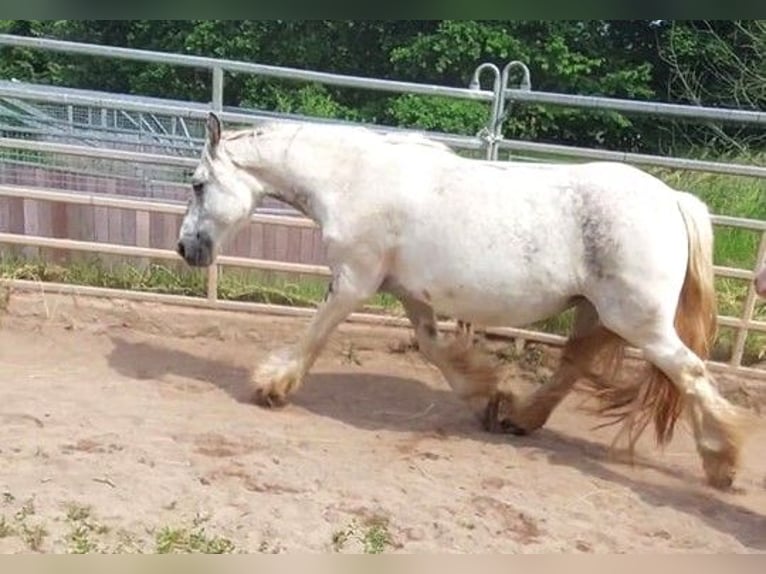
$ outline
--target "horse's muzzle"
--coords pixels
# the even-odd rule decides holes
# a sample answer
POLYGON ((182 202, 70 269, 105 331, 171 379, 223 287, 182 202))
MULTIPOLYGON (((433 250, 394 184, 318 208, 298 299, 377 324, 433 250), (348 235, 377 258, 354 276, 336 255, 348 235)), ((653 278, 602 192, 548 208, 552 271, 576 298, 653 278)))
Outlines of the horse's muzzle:
POLYGON ((198 233, 181 237, 177 245, 177 252, 190 266, 199 267, 206 267, 212 264, 213 260, 213 244, 212 240, 208 234, 199 231, 198 233))

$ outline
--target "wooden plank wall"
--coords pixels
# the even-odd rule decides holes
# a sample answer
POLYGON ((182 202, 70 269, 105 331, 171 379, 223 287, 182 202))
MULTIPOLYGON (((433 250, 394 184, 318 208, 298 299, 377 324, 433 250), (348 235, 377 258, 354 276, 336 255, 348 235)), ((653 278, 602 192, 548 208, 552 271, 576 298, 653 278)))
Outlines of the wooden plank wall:
MULTIPOLYGON (((182 216, 104 207, 95 207, 25 199, 0 197, 0 231, 14 233, 166 249, 174 249, 182 216)), ((4 164, 0 161, 0 183, 113 195, 133 198, 150 196, 160 199, 183 199, 185 191, 175 186, 161 186, 155 183, 148 191, 146 182, 135 179, 83 175, 60 170, 4 164)), ((268 224, 251 224, 235 236, 223 250, 226 255, 312 264, 323 264, 325 259, 319 231, 268 224)), ((72 254, 57 250, 24 248, 20 251, 28 256, 41 256, 61 262, 71 258, 72 254)))

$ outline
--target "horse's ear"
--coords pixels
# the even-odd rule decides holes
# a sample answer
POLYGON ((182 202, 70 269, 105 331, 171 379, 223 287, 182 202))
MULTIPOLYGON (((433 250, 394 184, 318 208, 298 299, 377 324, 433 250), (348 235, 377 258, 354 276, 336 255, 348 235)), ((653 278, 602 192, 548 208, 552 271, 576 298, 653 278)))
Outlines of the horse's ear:
POLYGON ((206 133, 208 142, 211 149, 214 149, 220 141, 222 128, 220 120, 214 112, 210 112, 207 118, 206 125, 206 133))

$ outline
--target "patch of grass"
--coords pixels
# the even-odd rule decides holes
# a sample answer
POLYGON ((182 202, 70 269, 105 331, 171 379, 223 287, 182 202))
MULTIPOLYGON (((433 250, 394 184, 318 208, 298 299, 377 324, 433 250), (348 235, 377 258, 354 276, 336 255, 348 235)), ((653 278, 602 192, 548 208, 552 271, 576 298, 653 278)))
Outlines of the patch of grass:
POLYGON ((393 540, 389 530, 389 523, 387 518, 378 516, 374 516, 366 519, 362 525, 355 520, 343 529, 336 530, 332 535, 331 544, 334 551, 339 552, 344 549, 349 542, 354 540, 360 544, 365 554, 380 554, 393 544, 393 540))
POLYGON ((4 515, 0 517, 0 538, 5 538, 14 535, 16 531, 14 527, 7 519, 4 515))
POLYGON ((386 520, 381 522, 376 522, 367 526, 362 538, 365 553, 370 554, 381 554, 392 542, 391 536, 388 530, 388 525, 386 520))
POLYGON ((352 526, 347 527, 333 532, 332 537, 332 547, 335 552, 340 552, 345 546, 353 534, 354 530, 352 526))
POLYGON ((159 530, 155 536, 155 552, 159 554, 178 553, 193 553, 216 554, 232 553, 236 550, 235 546, 229 539, 218 536, 211 536, 207 534, 204 528, 198 526, 191 529, 185 528, 175 528, 167 526, 159 530))
POLYGON ((81 524, 76 524, 67 536, 68 545, 68 552, 74 554, 85 554, 94 552, 98 550, 98 544, 91 539, 91 531, 85 526, 81 524))
POLYGON ((9 286, 4 284, 0 284, 0 312, 6 312, 10 304, 11 290, 9 286))
MULTIPOLYGON (((54 264, 43 260, 29 260, 0 253, 0 279, 19 279, 44 282, 51 282, 199 297, 206 295, 206 277, 204 272, 188 268, 182 265, 151 263, 144 265, 133 265, 126 263, 108 264, 96 257, 83 258, 79 257, 65 265, 54 264)), ((327 279, 302 276, 295 278, 282 274, 226 268, 219 273, 218 296, 221 300, 243 301, 304 307, 315 307, 323 301, 327 288, 327 279)), ((401 310, 400 305, 395 298, 387 294, 377 294, 364 306, 367 312, 401 310)))
POLYGON ((28 517, 34 515, 36 512, 34 501, 32 498, 28 498, 22 505, 15 515, 16 521, 23 522, 28 517))
POLYGON ((22 538, 29 548, 31 550, 37 552, 41 550, 45 538, 48 534, 47 528, 40 524, 29 525, 31 524, 24 523, 21 527, 21 534, 22 538))
POLYGON ((75 503, 71 503, 67 506, 66 515, 66 520, 70 522, 83 522, 90 518, 92 510, 90 506, 82 505, 75 503))
POLYGON ((68 551, 73 554, 83 554, 101 551, 97 541, 92 537, 108 533, 108 527, 98 523, 93 520, 91 507, 74 503, 68 505, 66 513, 66 520, 70 527, 70 531, 67 535, 68 551))
POLYGON ((48 534, 47 529, 41 524, 34 524, 29 522, 29 518, 36 514, 36 510, 33 498, 28 498, 21 506, 14 516, 15 526, 9 525, 6 520, 6 531, 7 535, 16 534, 22 539, 29 549, 36 552, 41 550, 45 538, 48 534))

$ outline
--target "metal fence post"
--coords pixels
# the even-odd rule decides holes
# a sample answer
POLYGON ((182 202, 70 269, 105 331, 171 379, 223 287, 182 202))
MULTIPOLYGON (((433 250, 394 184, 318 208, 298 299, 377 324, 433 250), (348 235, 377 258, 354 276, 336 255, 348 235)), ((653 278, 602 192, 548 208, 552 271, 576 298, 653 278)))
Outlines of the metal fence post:
MULTIPOLYGON (((737 331, 730 362, 733 367, 740 367, 743 359, 747 337, 749 333, 750 323, 752 321, 755 305, 757 298, 753 281, 750 281, 746 297, 743 306, 742 324, 737 331)), ((766 232, 762 232, 758 250, 755 270, 756 274, 766 257, 766 232)))
POLYGON ((480 91, 480 78, 482 73, 486 70, 491 70, 494 76, 493 89, 493 97, 489 120, 486 126, 477 135, 483 139, 486 143, 486 158, 490 160, 494 159, 497 155, 495 136, 500 107, 502 103, 501 74, 497 66, 491 63, 483 63, 475 69, 468 89, 480 91))
POLYGON ((215 67, 212 71, 212 105, 214 110, 220 112, 223 108, 223 99, 224 79, 223 68, 219 67, 215 67))
POLYGON ((502 125, 508 114, 508 110, 506 104, 506 97, 508 89, 508 81, 511 68, 519 68, 524 73, 519 88, 524 91, 531 91, 531 81, 530 72, 525 63, 515 60, 507 63, 502 72, 499 99, 497 110, 497 114, 493 136, 494 143, 493 156, 489 159, 498 160, 499 141, 503 139, 502 130, 502 125))

